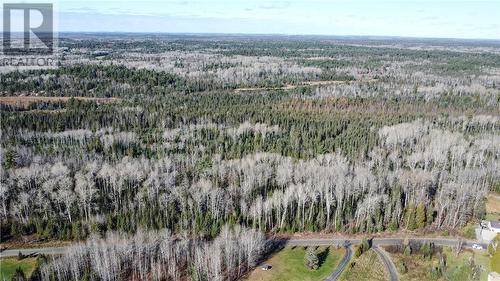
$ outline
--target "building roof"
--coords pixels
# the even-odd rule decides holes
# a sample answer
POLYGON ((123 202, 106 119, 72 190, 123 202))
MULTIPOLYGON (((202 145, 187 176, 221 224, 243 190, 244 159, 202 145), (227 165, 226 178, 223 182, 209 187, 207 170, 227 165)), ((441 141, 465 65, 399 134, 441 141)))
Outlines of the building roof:
POLYGON ((490 221, 490 227, 495 228, 500 228, 500 222, 498 221, 490 221))

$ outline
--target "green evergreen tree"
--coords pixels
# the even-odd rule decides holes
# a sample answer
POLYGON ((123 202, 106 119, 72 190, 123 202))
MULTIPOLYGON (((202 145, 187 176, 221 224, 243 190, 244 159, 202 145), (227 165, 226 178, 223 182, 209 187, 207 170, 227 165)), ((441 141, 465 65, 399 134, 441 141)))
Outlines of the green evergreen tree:
POLYGON ((404 254, 406 256, 410 256, 412 252, 410 245, 407 245, 404 249, 403 255, 404 254))
POLYGON ((406 225, 407 229, 411 230, 415 230, 417 226, 415 217, 416 215, 416 208, 414 203, 413 202, 409 204, 406 211, 406 218, 405 216, 406 225))
POLYGON ((19 267, 15 270, 15 271, 13 276, 11 280, 14 281, 24 281, 28 280, 25 275, 24 271, 19 267))
POLYGON ((421 246, 420 250, 424 258, 428 258, 431 259, 433 254, 434 248, 433 244, 428 242, 426 243, 425 243, 421 246))
POLYGON ((368 240, 369 239, 363 238, 361 243, 362 249, 362 251, 363 253, 369 250, 370 248, 370 244, 368 240))
POLYGON ((423 203, 421 203, 417 205, 416 214, 416 227, 419 228, 424 228, 426 224, 426 212, 425 207, 423 203))
POLYGON ((307 268, 311 270, 317 270, 319 267, 319 259, 315 250, 311 247, 306 251, 304 258, 304 263, 307 268))

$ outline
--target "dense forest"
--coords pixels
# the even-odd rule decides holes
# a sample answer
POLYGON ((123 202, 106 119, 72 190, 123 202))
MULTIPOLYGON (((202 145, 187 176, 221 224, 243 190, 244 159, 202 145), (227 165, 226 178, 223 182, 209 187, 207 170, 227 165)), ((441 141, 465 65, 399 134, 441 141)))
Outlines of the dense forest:
POLYGON ((33 234, 45 239, 87 241, 74 247, 69 255, 46 263, 38 272, 47 279, 117 280, 125 271, 139 279, 177 279, 188 276, 196 280, 237 279, 257 261, 266 248, 263 233, 323 232, 372 233, 389 230, 456 229, 485 216, 485 197, 490 190, 500 191, 500 47, 494 44, 402 41, 398 42, 296 38, 254 38, 166 36, 117 39, 110 35, 80 38, 73 35, 61 39, 61 66, 57 69, 7 72, 0 75, 1 159, 0 215, 2 241, 33 234), (133 256, 147 256, 143 264, 132 264, 133 256))

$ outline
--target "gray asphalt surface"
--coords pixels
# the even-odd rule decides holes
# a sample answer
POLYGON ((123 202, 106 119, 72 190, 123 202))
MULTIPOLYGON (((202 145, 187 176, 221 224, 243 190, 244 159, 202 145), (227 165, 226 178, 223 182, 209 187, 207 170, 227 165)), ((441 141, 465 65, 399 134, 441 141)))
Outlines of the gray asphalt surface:
POLYGON ((34 255, 38 254, 51 255, 60 255, 65 253, 68 248, 66 247, 52 247, 50 248, 44 248, 22 249, 10 249, 0 252, 0 258, 7 257, 12 257, 17 256, 20 251, 23 255, 34 255))
MULTIPOLYGON (((438 246, 443 246, 456 247, 460 241, 459 239, 437 238, 374 238, 372 241, 372 247, 378 254, 380 256, 390 275, 390 281, 399 281, 397 272, 391 258, 378 246, 393 246, 402 245, 405 241, 412 242, 431 242, 438 246)), ((327 246, 334 245, 338 246, 353 245, 361 243, 361 239, 291 239, 289 240, 277 240, 288 246, 327 246)), ((60 255, 65 253, 68 249, 68 247, 53 247, 49 248, 17 249, 8 249, 0 252, 0 258, 17 256, 20 251, 24 255, 34 255, 38 254, 51 255, 60 255)), ((352 246, 346 247, 346 253, 334 272, 325 279, 327 281, 333 281, 337 279, 349 263, 352 257, 352 246)), ((462 240, 462 246, 465 248, 470 248, 474 244, 479 244, 485 249, 487 248, 487 244, 477 242, 470 240, 462 240)))
POLYGON ((377 246, 371 248, 378 254, 382 261, 390 277, 390 281, 397 281, 399 280, 397 271, 394 264, 386 252, 377 246))
POLYGON ((330 274, 325 280, 326 281, 334 281, 338 279, 343 271, 349 263, 352 257, 353 250, 352 252, 352 246, 348 246, 347 248, 346 246, 346 252, 344 256, 335 270, 335 271, 330 274))
MULTIPOLYGON (((343 246, 347 244, 357 244, 361 243, 361 239, 293 239, 289 240, 281 240, 286 246, 327 246, 332 245, 343 246)), ((36 254, 56 255, 63 254, 67 251, 68 247, 52 247, 48 248, 18 249, 8 249, 0 252, 0 257, 8 257, 17 256, 20 251, 23 255, 36 254)), ((459 240, 457 239, 435 238, 409 238, 406 240, 410 241, 431 242, 438 246, 448 246, 453 247, 457 245, 459 240)), ((372 240, 372 246, 379 246, 402 245, 405 240, 404 238, 376 238, 372 240)), ((479 244, 485 249, 487 248, 487 244, 482 244, 475 241, 467 240, 463 240, 463 246, 467 248, 472 246, 472 244, 479 244)))
MULTIPOLYGON (((454 247, 458 245, 459 241, 458 239, 448 238, 382 238, 374 238, 372 241, 372 246, 392 246, 403 245, 404 241, 406 240, 410 242, 422 242, 420 243, 429 242, 433 243, 437 246, 445 246, 454 247)), ((357 244, 361 243, 361 239, 293 239, 289 240, 282 240, 286 245, 291 246, 324 246, 333 245, 342 246, 346 243, 353 244, 357 244)), ((472 247, 473 244, 481 245, 485 249, 487 248, 487 244, 483 243, 479 243, 475 241, 469 240, 463 240, 463 247, 468 248, 472 247)))

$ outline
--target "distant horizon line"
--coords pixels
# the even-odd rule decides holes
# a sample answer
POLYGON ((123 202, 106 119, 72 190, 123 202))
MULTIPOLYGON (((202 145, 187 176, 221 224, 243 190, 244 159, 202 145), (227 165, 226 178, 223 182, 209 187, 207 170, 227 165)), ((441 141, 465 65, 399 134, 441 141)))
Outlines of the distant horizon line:
MULTIPOLYGON (((410 36, 388 35, 342 35, 310 34, 274 33, 223 33, 201 32, 167 32, 145 31, 141 32, 133 31, 57 31, 53 33, 58 37, 66 34, 75 35, 79 34, 98 35, 165 35, 184 36, 215 37, 220 36, 249 37, 256 37, 260 36, 265 37, 314 37, 327 38, 350 39, 386 40, 394 39, 411 40, 423 40, 436 41, 440 40, 445 41, 466 41, 471 42, 484 41, 500 43, 500 39, 486 38, 468 38, 446 37, 424 37, 410 36)), ((25 34, 22 32, 10 32, 10 34, 25 34)), ((0 38, 3 38, 3 33, 0 32, 0 38)))
POLYGON ((58 34, 124 34, 139 35, 143 34, 152 35, 179 35, 202 36, 261 36, 274 37, 272 36, 281 37, 321 37, 344 38, 371 38, 375 40, 388 39, 406 39, 441 40, 466 41, 489 41, 500 42, 500 38, 469 38, 447 37, 422 37, 410 36, 388 35, 338 35, 330 34, 332 35, 320 34, 304 34, 282 33, 223 33, 201 32, 169 32, 147 31, 140 32, 134 31, 59 31, 58 34))

